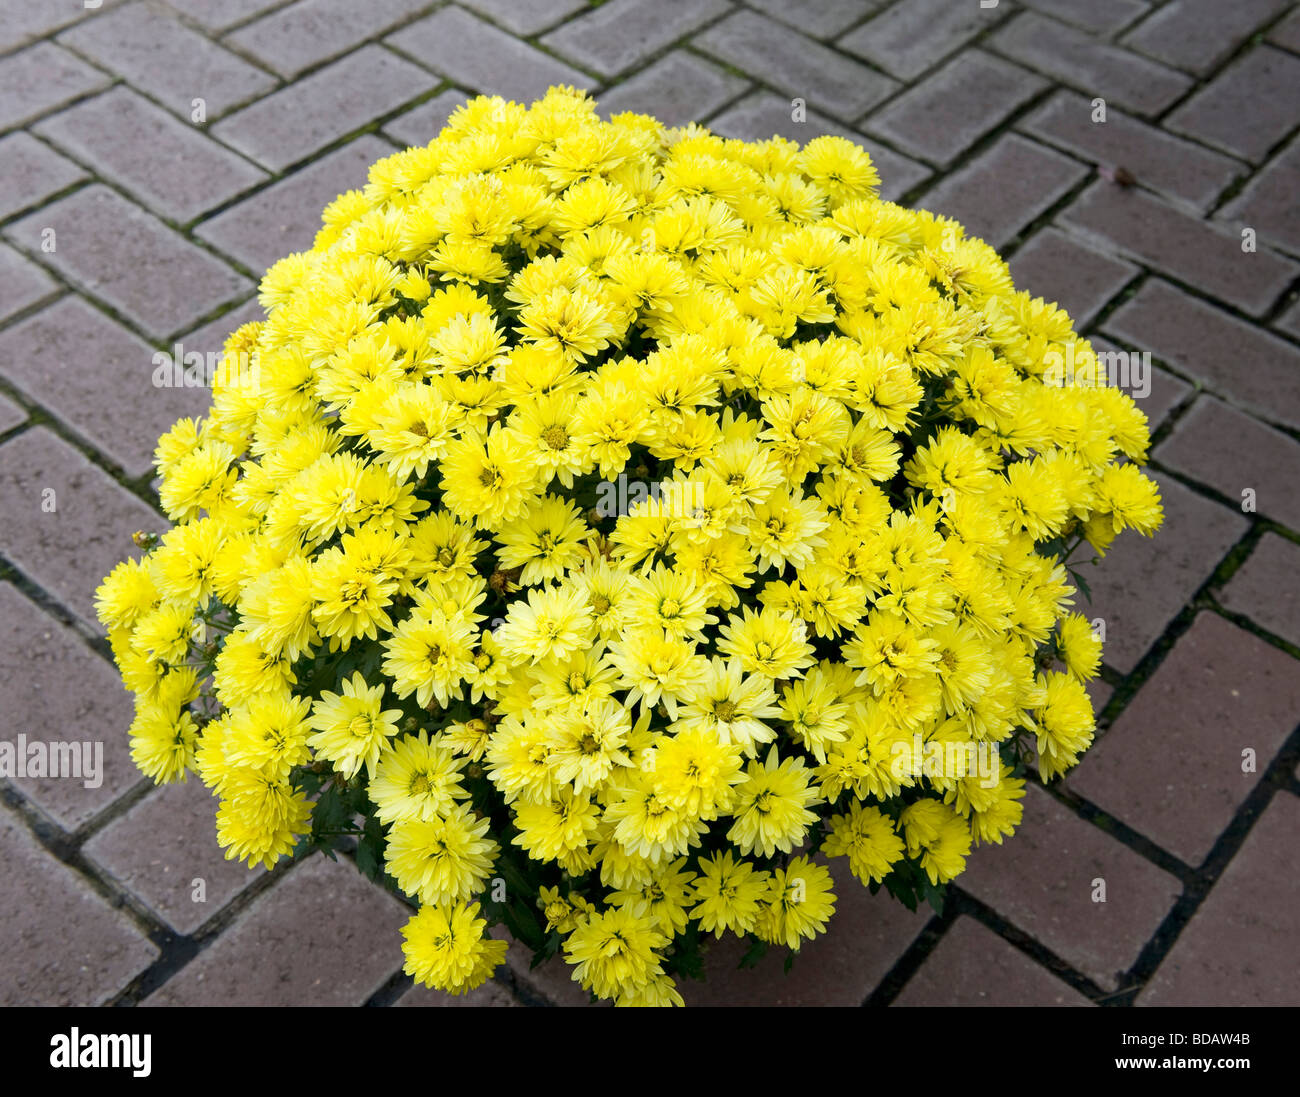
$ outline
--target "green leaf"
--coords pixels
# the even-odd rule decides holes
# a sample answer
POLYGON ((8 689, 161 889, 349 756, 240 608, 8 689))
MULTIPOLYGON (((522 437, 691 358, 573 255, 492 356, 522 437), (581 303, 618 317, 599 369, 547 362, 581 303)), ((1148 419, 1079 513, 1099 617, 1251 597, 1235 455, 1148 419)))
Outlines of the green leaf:
POLYGON ((936 915, 942 918, 946 899, 946 888, 942 886, 934 886, 927 878, 922 885, 926 899, 936 915))
POLYGON ((750 946, 739 962, 738 969, 754 969, 766 954, 769 948, 768 942, 756 937, 750 937, 750 946))

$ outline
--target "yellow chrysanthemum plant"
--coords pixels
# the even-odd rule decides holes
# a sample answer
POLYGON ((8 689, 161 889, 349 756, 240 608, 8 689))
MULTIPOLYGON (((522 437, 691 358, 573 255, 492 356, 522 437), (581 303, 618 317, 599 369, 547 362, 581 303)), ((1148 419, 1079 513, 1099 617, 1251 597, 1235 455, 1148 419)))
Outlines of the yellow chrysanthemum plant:
POLYGON ((744 937, 750 961, 771 945, 793 952, 825 931, 848 876, 909 903, 938 902, 976 844, 999 843, 1019 825, 1027 768, 1046 781, 1075 765, 1094 737, 1087 682, 1100 668, 1098 631, 1076 604, 1078 553, 1099 558, 1127 527, 1149 536, 1162 521, 1158 488, 1143 472, 1149 424, 1059 307, 1015 289, 1001 257, 951 220, 881 200, 869 155, 841 137, 749 143, 627 112, 603 122, 582 92, 558 87, 530 107, 486 96, 463 105, 431 143, 374 163, 366 185, 331 202, 312 248, 275 263, 259 285, 264 317, 230 336, 206 418, 179 421, 157 446, 160 501, 172 528, 136 537, 144 555, 118 565, 99 589, 97 606, 136 709, 129 740, 138 768, 159 783, 196 776, 218 796, 217 838, 229 857, 264 866, 317 849, 351 848, 359 869, 409 898, 417 911, 403 931, 407 973, 453 995, 479 986, 505 958, 507 935, 542 958, 560 955, 591 995, 628 1005, 681 1003, 677 977, 698 977, 707 938, 744 937))

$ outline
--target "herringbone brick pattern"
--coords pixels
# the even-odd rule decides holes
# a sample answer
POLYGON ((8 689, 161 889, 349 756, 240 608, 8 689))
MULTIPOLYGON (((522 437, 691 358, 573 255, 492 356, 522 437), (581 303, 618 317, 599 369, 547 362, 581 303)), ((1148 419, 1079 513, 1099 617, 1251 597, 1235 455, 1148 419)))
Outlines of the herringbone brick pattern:
MULTIPOLYGON (((503 0, 0 0, 0 739, 102 740, 106 758, 98 787, 29 775, 0 781, 0 1003, 448 1004, 400 975, 401 903, 365 882, 350 864, 315 857, 265 875, 222 861, 212 830, 212 804, 198 784, 153 789, 126 757, 129 700, 117 685, 90 595, 139 529, 160 528, 149 458, 155 437, 179 416, 203 411, 204 391, 156 386, 154 353, 218 352, 227 333, 256 314, 254 287, 266 264, 311 242, 320 208, 392 148, 427 141, 466 96, 492 92, 528 101, 556 82, 591 89, 607 111, 634 109, 739 137, 851 135, 876 157, 885 196, 953 215, 1008 255, 1018 285, 1063 305, 1098 347, 1152 363, 1149 377, 1129 378, 1154 424, 1153 464, 1165 494, 1167 526, 1156 541, 1122 538, 1094 583, 1089 615, 1105 620, 1108 664, 1094 691, 1103 730, 1096 748, 1062 786, 1029 789, 1024 827, 1008 846, 977 851, 943 915, 914 913, 847 883, 833 933, 807 948, 787 977, 776 956, 742 974, 725 946, 709 956, 709 982, 682 987, 689 1001, 718 1003, 1093 1004, 1297 1003, 1300 851, 1300 303, 1300 13, 1281 0, 503 0)), ((494 1005, 582 1002, 565 971, 519 963, 468 1001, 494 1005)))

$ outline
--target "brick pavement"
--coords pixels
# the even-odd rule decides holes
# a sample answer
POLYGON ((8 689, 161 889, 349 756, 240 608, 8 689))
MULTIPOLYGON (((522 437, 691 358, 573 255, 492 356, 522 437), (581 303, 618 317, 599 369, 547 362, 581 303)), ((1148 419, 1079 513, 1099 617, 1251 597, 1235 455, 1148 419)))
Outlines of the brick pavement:
POLYGON ((977 851, 941 917, 845 887, 833 934, 808 947, 787 978, 771 956, 754 972, 736 973, 734 947, 709 954, 710 982, 682 987, 689 1001, 720 1003, 1017 1004, 1292 1003, 1300 999, 1290 975, 1300 964, 1295 854, 1300 826, 1300 492, 1300 137, 1300 11, 1282 0, 820 0, 457 0, 105 0, 0 0, 0 735, 104 742, 104 779, 96 788, 32 777, 0 781, 0 1003, 568 1004, 584 999, 558 964, 530 972, 522 957, 467 1001, 413 989, 400 971, 399 904, 342 862, 313 859, 266 874, 223 862, 213 839, 211 801, 199 784, 152 789, 126 758, 127 697, 119 691, 89 599, 136 529, 160 525, 149 462, 153 439, 178 416, 202 411, 203 392, 152 387, 152 355, 177 343, 206 354, 257 310, 252 290, 266 264, 311 242, 320 208, 390 149, 428 140, 469 94, 533 97, 557 81, 592 89, 606 110, 638 109, 739 137, 853 135, 877 158, 884 196, 955 215, 1008 256, 1018 285, 1063 304, 1099 348, 1149 354, 1154 369, 1142 392, 1169 518, 1157 541, 1120 540, 1084 609, 1108 624, 1098 745, 1060 786, 1029 790, 1024 828, 1006 847, 977 851), (806 119, 792 121, 791 99, 805 100, 806 119))

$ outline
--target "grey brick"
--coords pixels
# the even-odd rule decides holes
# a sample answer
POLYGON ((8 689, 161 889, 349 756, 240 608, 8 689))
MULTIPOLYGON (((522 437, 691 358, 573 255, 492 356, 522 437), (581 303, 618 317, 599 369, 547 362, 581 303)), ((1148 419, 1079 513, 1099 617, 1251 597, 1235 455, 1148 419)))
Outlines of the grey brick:
POLYGON ((0 396, 0 434, 6 433, 26 421, 28 414, 24 408, 4 396, 0 396))
POLYGON ((1159 271, 1163 271, 1255 315, 1262 315, 1300 272, 1300 266, 1265 249, 1243 253, 1240 236, 1192 217, 1135 188, 1122 188, 1110 182, 1097 181, 1057 217, 1059 222, 1107 241, 1116 250, 1159 271))
POLYGON ((1167 133, 1112 108, 1107 110, 1105 123, 1093 122, 1091 101, 1068 91, 1061 91, 1017 123, 1020 129, 1108 168, 1125 167, 1141 185, 1189 204, 1200 212, 1205 210, 1245 168, 1242 164, 1226 156, 1167 133))
POLYGON ((802 0, 797 6, 786 0, 748 0, 748 6, 789 24, 806 34, 818 38, 829 38, 842 32, 861 19, 885 6, 890 0, 802 0))
POLYGON ((708 122, 709 128, 724 136, 748 140, 766 140, 776 135, 805 144, 816 137, 826 135, 842 136, 857 143, 867 150, 875 165, 881 180, 878 193, 887 200, 895 200, 913 188, 931 173, 928 168, 811 110, 807 110, 803 122, 794 122, 789 101, 766 91, 755 91, 708 122))
POLYGON ((201 132, 121 85, 43 121, 36 131, 92 166, 97 174, 132 192, 151 210, 183 223, 267 178, 267 174, 218 144, 201 132))
POLYGON ((610 0, 598 8, 571 20, 542 39, 542 43, 581 66, 605 76, 612 76, 628 69, 731 9, 732 5, 726 0, 610 0))
POLYGON ((1191 80, 1182 74, 1120 48, 1097 40, 1076 29, 1032 12, 1022 12, 992 35, 987 44, 1051 77, 1098 97, 1143 114, 1155 113, 1169 106, 1191 86, 1191 80))
POLYGON ((39 2, 35 0, 0 0, 0 50, 6 50, 36 38, 43 37, 76 21, 90 18, 122 0, 105 0, 98 9, 86 7, 84 0, 60 0, 56 2, 39 2))
POLYGON ((959 916, 892 1004, 898 1006, 1085 1006, 1090 1004, 1087 999, 973 918, 959 916))
POLYGON ((187 352, 196 351, 206 356, 222 352, 227 338, 238 328, 247 323, 265 320, 265 314, 255 296, 223 314, 219 317, 184 335, 179 340, 187 352))
POLYGON ((99 468, 44 427, 33 427, 0 445, 0 511, 7 519, 0 529, 0 554, 98 633, 103 633, 93 611, 93 592, 116 563, 136 553, 130 537, 137 530, 161 531, 166 525, 162 517, 123 489, 99 468), (42 511, 43 491, 53 489, 54 512, 42 511))
POLYGON ((157 789, 92 837, 83 848, 85 855, 143 901, 179 933, 190 934, 223 909, 231 900, 264 875, 260 869, 251 869, 242 862, 226 859, 216 839, 215 809, 218 801, 192 774, 185 782, 174 782, 157 789), (201 882, 202 892, 196 890, 196 882, 201 882))
POLYGON ((37 205, 52 195, 86 178, 87 174, 82 168, 25 132, 19 131, 0 139, 0 218, 6 218, 21 209, 37 205))
POLYGON ((0 969, 0 1004, 30 1006, 98 1006, 112 999, 159 955, 158 950, 123 913, 113 910, 81 876, 57 861, 39 846, 13 813, 0 806, 0 877, 9 882, 0 892, 0 951, 6 958, 0 969))
POLYGON ((1248 834, 1241 849, 1225 869, 1137 1000, 1137 1005, 1234 1007, 1249 1006, 1295 1007, 1296 995, 1292 974, 1300 964, 1300 919, 1300 858, 1295 837, 1300 825, 1300 799, 1279 790, 1248 834))
POLYGON ((521 1004, 513 998, 508 990, 500 984, 490 980, 463 996, 454 996, 421 986, 414 986, 393 1004, 398 1007, 467 1007, 474 1008, 497 1007, 515 1007, 521 1004))
POLYGON ((1259 46, 1235 61, 1164 120, 1166 126, 1255 162, 1262 162, 1271 148, 1295 128, 1300 91, 1300 58, 1270 46, 1259 46))
POLYGON ((981 155, 941 181, 922 198, 923 207, 959 220, 970 236, 978 237, 999 249, 1015 237, 1021 229, 1042 214, 1086 175, 1084 167, 1052 150, 1014 134, 1004 134, 981 155))
POLYGON ((0 333, 0 374, 31 398, 61 418, 134 478, 149 473, 158 437, 180 417, 205 413, 210 401, 207 389, 154 387, 154 349, 75 296, 68 296, 0 333))
POLYGON ((1042 790, 1031 786, 1023 799, 1024 819, 1016 834, 999 846, 976 847, 957 883, 1105 988, 1117 987, 1120 973, 1130 968, 1183 889, 1178 880, 1067 809, 1042 790), (1107 881, 1107 903, 1095 903, 1092 897, 1097 876, 1107 881))
POLYGON ((386 123, 382 132, 391 139, 405 146, 423 146, 429 144, 440 132, 453 112, 470 98, 458 89, 449 88, 386 123))
POLYGON ((1295 141, 1269 163, 1241 192, 1219 211, 1217 217, 1233 225, 1239 232, 1242 227, 1254 227, 1260 238, 1293 253, 1300 253, 1300 206, 1295 199, 1300 190, 1300 141, 1295 141))
POLYGON ((1239 507, 1252 498, 1255 511, 1300 532, 1300 497, 1294 487, 1300 480, 1300 445, 1289 436, 1209 396, 1202 396, 1179 420, 1170 436, 1157 449, 1154 457, 1164 465, 1213 488, 1239 507))
POLYGON ((287 0, 165 0, 170 7, 210 31, 221 31, 277 6, 282 6, 287 0))
POLYGON ((1080 3, 1076 0, 1020 0, 1021 4, 1045 14, 1070 22, 1089 32, 1108 35, 1130 24, 1144 13, 1150 11, 1150 5, 1143 0, 1089 0, 1085 3, 1080 3))
POLYGON ((607 116, 627 111, 649 114, 668 126, 683 125, 706 117, 750 87, 748 82, 690 53, 677 49, 599 96, 601 112, 607 116))
POLYGON ((226 39, 285 77, 292 77, 308 68, 353 49, 365 40, 380 35, 428 6, 428 0, 368 0, 363 5, 350 0, 299 0, 237 30, 226 39))
POLYGON ((1300 8, 1297 8, 1286 18, 1273 26, 1268 35, 1268 41, 1296 52, 1300 52, 1300 8))
POLYGON ((594 85, 592 79, 489 23, 455 7, 447 7, 384 40, 466 89, 484 94, 495 94, 527 104, 542 96, 551 85, 569 85, 587 90, 594 85))
POLYGON ((1105 320, 1105 331, 1143 350, 1147 350, 1181 374, 1202 383, 1241 406, 1292 427, 1300 428, 1300 351, 1295 346, 1206 303, 1196 299, 1159 280, 1151 279, 1130 299, 1105 320))
POLYGON ((394 152, 392 148, 371 134, 360 137, 195 227, 195 234, 259 273, 286 254, 308 249, 321 225, 320 215, 324 207, 343 191, 364 186, 371 163, 394 152))
POLYGON ((33 252, 40 252, 42 230, 47 227, 55 229, 56 250, 43 257, 53 268, 160 338, 179 330, 248 289, 247 280, 105 186, 98 184, 81 190, 9 226, 6 236, 33 252))
MULTIPOLYGON (((1300 680, 1293 657, 1212 612, 1202 611, 1109 729, 1066 780, 1070 789, 1146 836, 1191 867, 1200 866, 1262 777, 1242 766, 1244 749, 1256 751, 1259 772, 1266 768, 1285 743, 1300 716, 1300 680)), ((1116 906, 1112 882, 1107 907, 1116 906)))
POLYGON ((0 130, 24 124, 72 100, 107 86, 109 77, 66 50, 50 42, 40 42, 30 47, 0 59, 0 130))
POLYGON ((807 106, 845 120, 854 120, 898 88, 897 82, 796 33, 788 27, 753 12, 739 11, 694 38, 695 46, 747 72, 761 73, 766 83, 794 97, 805 99, 807 106))
POLYGON ((866 58, 878 67, 903 80, 910 81, 981 32, 995 26, 1005 16, 1005 9, 981 7, 978 3, 952 3, 948 0, 911 0, 907 3, 895 4, 838 40, 840 47, 866 58))
POLYGON ((260 898, 208 948, 145 1001, 145 1005, 357 1006, 374 993, 402 964, 400 928, 410 912, 393 897, 366 880, 350 863, 316 856, 295 869, 260 898))
POLYGON ((1173 0, 1156 9, 1151 16, 1123 38, 1124 43, 1176 67, 1202 74, 1209 72, 1239 47, 1256 28, 1287 6, 1287 0, 1234 0, 1229 4, 1216 0, 1173 0))
POLYGON ((334 141, 405 104, 427 90, 434 80, 428 73, 376 45, 367 46, 228 117, 213 128, 214 135, 277 171, 305 158, 334 141))
POLYGON ((1291 307, 1274 319, 1273 324, 1277 329, 1291 334, 1295 338, 1300 339, 1300 301, 1296 301, 1291 307))
POLYGON ((1106 622, 1105 664, 1125 674, 1130 673, 1244 533, 1249 524, 1241 513, 1205 499, 1168 475, 1154 473, 1164 507, 1164 524, 1151 539, 1126 530, 1119 535, 1098 567, 1083 566, 1082 573, 1092 588, 1092 601, 1079 604, 1090 619, 1101 617, 1106 622))
MULTIPOLYGON (((1146 359, 1139 357, 1128 361, 1113 359, 1106 360, 1114 363, 1112 380, 1135 400, 1149 423, 1150 431, 1153 435, 1173 409, 1182 404, 1194 387, 1167 370, 1161 368, 1153 362, 1146 368, 1146 359)), ((1106 338, 1091 334, 1087 340, 1098 355, 1117 352, 1128 353, 1106 338)))
POLYGON ((462 0, 462 5, 486 16, 494 22, 517 35, 531 36, 552 26, 562 19, 587 7, 586 0, 462 0))
POLYGON ((1295 645, 1300 647, 1300 586, 1293 579, 1300 571, 1300 545, 1270 531, 1256 544, 1249 557, 1218 594, 1218 601, 1230 611, 1244 615, 1252 621, 1295 645))
POLYGON ((1099 310, 1140 272, 1133 265, 1088 247, 1056 229, 1049 227, 1039 231, 1017 251, 1010 264, 1016 287, 1057 303, 1069 313, 1078 329, 1085 328, 1099 310))
POLYGON ((9 247, 0 244, 0 321, 60 292, 60 287, 45 271, 9 247))
POLYGON ((266 93, 276 85, 274 78, 169 15, 162 9, 136 4, 125 6, 62 33, 58 39, 126 78, 129 83, 189 120, 195 97, 205 100, 207 119, 217 118, 232 108, 266 93))
POLYGON ((1017 109, 1048 86, 1040 77, 974 48, 963 52, 936 72, 912 86, 872 116, 862 126, 868 132, 885 138, 905 152, 943 165, 952 161, 1017 109))
POLYGON ((0 583, 0 740, 15 745, 20 734, 29 742, 76 744, 80 767, 88 761, 80 746, 89 742, 98 756, 94 777, 82 769, 82 776, 10 776, 9 781, 61 827, 71 833, 144 779, 131 760, 127 732, 133 716, 133 705, 114 668, 86 645, 81 636, 49 615, 7 583, 0 583))

